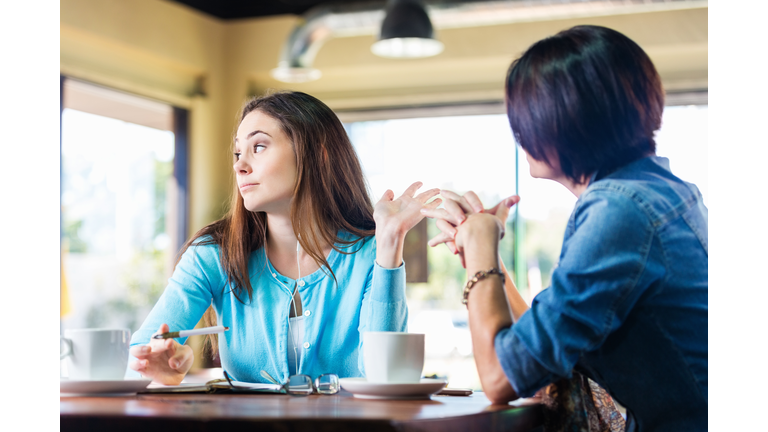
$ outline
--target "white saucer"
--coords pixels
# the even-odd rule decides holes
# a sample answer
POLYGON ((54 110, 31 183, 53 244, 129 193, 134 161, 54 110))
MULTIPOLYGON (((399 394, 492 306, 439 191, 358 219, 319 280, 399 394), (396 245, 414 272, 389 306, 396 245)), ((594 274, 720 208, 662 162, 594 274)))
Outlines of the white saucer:
POLYGON ((110 395, 128 395, 135 394, 139 391, 147 387, 151 381, 150 379, 101 380, 70 380, 66 378, 60 378, 60 395, 75 396, 73 395, 82 396, 97 395, 101 396, 110 395))
POLYGON ((369 399, 429 399, 431 395, 435 394, 444 388, 447 384, 446 380, 422 378, 419 383, 405 383, 401 384, 383 383, 370 383, 364 378, 342 378, 339 383, 343 389, 352 393, 356 398, 369 399))

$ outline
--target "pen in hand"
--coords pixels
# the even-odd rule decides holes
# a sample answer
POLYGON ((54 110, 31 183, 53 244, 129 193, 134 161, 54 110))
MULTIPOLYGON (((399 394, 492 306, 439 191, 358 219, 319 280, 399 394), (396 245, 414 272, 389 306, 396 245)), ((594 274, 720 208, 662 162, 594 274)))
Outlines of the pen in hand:
POLYGON ((160 334, 157 334, 152 337, 155 339, 169 339, 173 338, 186 337, 196 335, 204 335, 216 333, 222 333, 229 330, 229 327, 219 326, 215 326, 213 327, 209 327, 197 329, 176 331, 177 332, 168 332, 160 334))

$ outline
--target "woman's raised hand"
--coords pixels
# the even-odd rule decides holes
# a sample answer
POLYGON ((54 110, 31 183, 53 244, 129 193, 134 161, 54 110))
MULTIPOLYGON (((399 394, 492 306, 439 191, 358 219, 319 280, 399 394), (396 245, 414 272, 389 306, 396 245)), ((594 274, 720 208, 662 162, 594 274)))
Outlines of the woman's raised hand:
MULTIPOLYGON (((179 385, 193 364, 194 355, 191 347, 180 344, 173 339, 157 339, 151 338, 148 345, 131 347, 130 353, 138 359, 130 363, 130 368, 141 373, 145 378, 150 378, 155 382, 167 385, 179 385)), ((162 324, 156 334, 169 332, 168 324, 162 324)))
POLYGON ((422 186, 422 182, 415 182, 398 198, 394 200, 394 194, 391 190, 387 190, 375 206, 373 215, 376 225, 376 239, 377 243, 376 260, 379 265, 385 268, 395 268, 400 266, 402 262, 402 257, 404 238, 408 231, 421 221, 426 216, 421 213, 421 209, 433 210, 443 201, 439 198, 427 203, 427 201, 435 196, 440 192, 437 188, 428 190, 417 195, 416 191, 422 186))
POLYGON ((376 204, 374 208, 374 217, 377 231, 381 230, 404 235, 425 217, 420 211, 423 209, 435 209, 441 202, 440 198, 427 203, 427 201, 441 192, 438 188, 430 189, 415 196, 416 191, 424 184, 421 182, 415 182, 407 188, 403 194, 395 200, 393 190, 387 190, 376 204))
POLYGON ((442 231, 427 243, 433 247, 443 243, 455 254, 460 254, 464 265, 463 249, 467 239, 462 233, 466 232, 479 233, 490 233, 493 229, 478 230, 475 228, 493 223, 499 236, 497 239, 490 238, 485 240, 492 241, 497 240, 503 237, 506 221, 511 207, 519 202, 520 198, 516 194, 501 201, 490 209, 485 209, 479 197, 472 191, 462 195, 446 190, 442 190, 441 194, 444 199, 444 208, 425 209, 421 211, 424 216, 435 218, 437 227, 442 231))

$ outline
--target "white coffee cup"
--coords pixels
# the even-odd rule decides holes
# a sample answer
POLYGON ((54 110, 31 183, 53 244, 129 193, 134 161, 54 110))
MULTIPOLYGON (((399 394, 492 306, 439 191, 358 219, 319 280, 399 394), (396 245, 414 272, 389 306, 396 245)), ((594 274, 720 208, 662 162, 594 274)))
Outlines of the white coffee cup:
POLYGON ((126 329, 66 329, 61 339, 62 346, 61 359, 67 358, 67 367, 70 380, 123 380, 125 375, 129 356, 130 330, 126 329))
POLYGON ((425 343, 424 334, 396 332, 364 332, 363 337, 363 346, 364 364, 367 381, 371 383, 419 383, 424 365, 424 351, 425 343))

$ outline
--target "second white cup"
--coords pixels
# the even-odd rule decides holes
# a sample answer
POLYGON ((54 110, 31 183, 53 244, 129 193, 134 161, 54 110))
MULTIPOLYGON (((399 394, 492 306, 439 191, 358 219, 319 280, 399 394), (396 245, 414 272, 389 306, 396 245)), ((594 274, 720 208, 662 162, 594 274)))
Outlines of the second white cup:
POLYGON ((126 329, 66 329, 61 340, 62 344, 61 359, 67 358, 67 368, 69 372, 69 380, 120 380, 124 379, 129 356, 130 330, 126 329))
POLYGON ((367 381, 371 383, 419 383, 424 365, 424 349, 425 343, 424 334, 396 332, 364 332, 363 337, 363 346, 364 364, 367 381))

